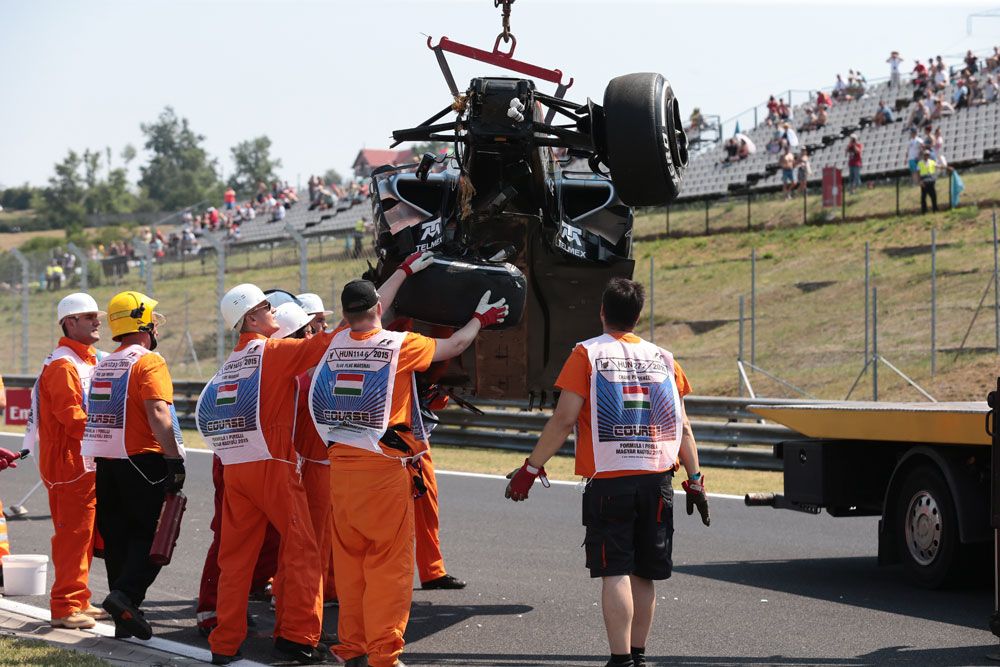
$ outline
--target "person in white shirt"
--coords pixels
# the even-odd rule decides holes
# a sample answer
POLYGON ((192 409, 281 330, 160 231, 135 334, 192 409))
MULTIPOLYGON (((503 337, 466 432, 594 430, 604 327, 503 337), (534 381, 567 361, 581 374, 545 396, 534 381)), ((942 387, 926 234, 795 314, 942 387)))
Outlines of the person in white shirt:
POLYGON ((914 185, 919 184, 919 179, 917 163, 925 147, 924 143, 920 138, 916 129, 912 129, 910 133, 910 140, 907 151, 907 157, 908 167, 910 171, 914 185))
POLYGON ((892 51, 890 57, 886 62, 890 64, 890 87, 894 88, 898 88, 900 84, 900 79, 899 66, 903 61, 898 51, 892 51))

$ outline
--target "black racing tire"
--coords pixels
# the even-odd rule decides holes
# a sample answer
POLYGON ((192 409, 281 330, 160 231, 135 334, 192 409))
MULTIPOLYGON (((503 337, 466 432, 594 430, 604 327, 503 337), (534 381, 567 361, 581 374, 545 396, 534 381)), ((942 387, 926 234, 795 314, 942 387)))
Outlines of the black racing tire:
POLYGON ((933 589, 942 587, 955 580, 961 568, 961 546, 959 540, 957 515, 953 498, 947 482, 937 468, 929 465, 921 465, 909 471, 899 487, 895 500, 895 528, 898 550, 911 580, 920 587, 933 589))
POLYGON ((604 95, 606 162, 609 167, 612 181, 622 201, 629 206, 643 206, 664 205, 678 196, 683 173, 688 163, 688 144, 676 99, 668 81, 659 73, 634 73, 617 77, 609 82, 604 95))

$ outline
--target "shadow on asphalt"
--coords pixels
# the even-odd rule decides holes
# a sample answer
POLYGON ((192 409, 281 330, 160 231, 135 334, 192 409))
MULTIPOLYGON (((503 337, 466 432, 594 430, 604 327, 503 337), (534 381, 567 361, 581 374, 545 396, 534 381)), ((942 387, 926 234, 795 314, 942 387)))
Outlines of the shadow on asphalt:
MULTIPOLYGON (((919 650, 908 650, 904 647, 891 647, 854 658, 806 658, 791 656, 744 657, 738 656, 659 656, 647 657, 647 665, 661 667, 713 667, 783 665, 794 665, 808 667, 863 667, 886 664, 916 666, 961 667, 972 665, 991 664, 985 657, 990 654, 1000 653, 1000 647, 994 644, 974 647, 919 650)), ((443 667, 534 667, 596 667, 605 663, 608 656, 578 655, 554 655, 506 654, 502 655, 414 653, 407 652, 402 656, 408 665, 433 665, 443 667)))
POLYGON ((992 583, 988 576, 974 583, 946 590, 927 590, 918 588, 909 582, 901 567, 879 567, 875 559, 867 557, 847 557, 769 561, 736 561, 674 566, 674 572, 772 590, 784 593, 978 629, 986 629, 988 616, 992 613, 992 583))

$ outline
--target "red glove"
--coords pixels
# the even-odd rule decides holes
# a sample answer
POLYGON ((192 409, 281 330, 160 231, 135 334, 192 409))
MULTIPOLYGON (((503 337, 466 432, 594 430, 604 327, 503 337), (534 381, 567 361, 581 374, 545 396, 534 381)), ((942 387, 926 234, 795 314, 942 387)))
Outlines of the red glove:
POLYGON ((3 470, 7 468, 17 468, 17 462, 20 458, 20 455, 0 447, 0 470, 3 470))
POLYGON ((434 254, 425 250, 424 252, 416 252, 410 255, 397 267, 404 272, 408 277, 432 264, 434 254))
POLYGON ((508 308, 505 303, 505 298, 501 298, 498 302, 490 303, 491 291, 487 290, 483 295, 474 313, 474 317, 479 320, 482 329, 503 322, 508 312, 508 308))
POLYGON ((700 475, 696 480, 689 479, 682 482, 682 487, 686 494, 686 498, 687 502, 686 507, 688 516, 692 515, 694 507, 697 507, 704 525, 709 527, 710 523, 710 516, 708 502, 705 490, 705 479, 704 475, 700 475))
POLYGON ((536 478, 541 478, 544 487, 550 487, 544 468, 545 467, 535 468, 529 464, 528 458, 526 458, 523 466, 507 475, 510 481, 505 492, 505 497, 516 502, 527 499, 530 489, 536 478))

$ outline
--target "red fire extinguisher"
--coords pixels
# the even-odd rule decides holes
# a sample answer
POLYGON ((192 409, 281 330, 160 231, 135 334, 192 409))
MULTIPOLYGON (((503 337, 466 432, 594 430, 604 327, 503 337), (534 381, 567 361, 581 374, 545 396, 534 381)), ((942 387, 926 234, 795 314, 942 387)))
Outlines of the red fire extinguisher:
POLYGON ((181 525, 181 520, 186 508, 187 498, 181 491, 174 494, 166 494, 149 555, 151 562, 156 565, 165 566, 169 564, 178 539, 181 525))

